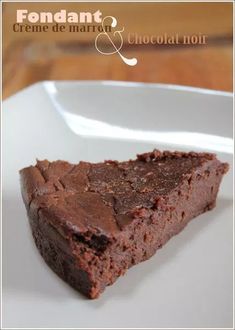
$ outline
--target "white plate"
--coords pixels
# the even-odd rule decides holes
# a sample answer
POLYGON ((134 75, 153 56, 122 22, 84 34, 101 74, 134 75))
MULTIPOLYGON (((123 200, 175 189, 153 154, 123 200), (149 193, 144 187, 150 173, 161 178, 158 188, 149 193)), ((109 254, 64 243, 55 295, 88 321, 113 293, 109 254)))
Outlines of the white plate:
POLYGON ((38 253, 31 236, 24 206, 20 194, 18 170, 35 162, 35 158, 52 160, 61 159, 76 162, 83 160, 95 162, 110 159, 126 160, 139 153, 156 149, 205 150, 216 152, 221 160, 228 161, 232 165, 232 95, 227 93, 182 87, 161 85, 109 82, 44 82, 33 85, 8 99, 3 104, 3 327, 46 327, 64 328, 105 327, 232 327, 232 226, 232 168, 223 180, 216 208, 192 221, 183 232, 172 239, 148 261, 142 263, 132 268, 103 294, 98 300, 88 300, 71 288, 52 272, 38 253))

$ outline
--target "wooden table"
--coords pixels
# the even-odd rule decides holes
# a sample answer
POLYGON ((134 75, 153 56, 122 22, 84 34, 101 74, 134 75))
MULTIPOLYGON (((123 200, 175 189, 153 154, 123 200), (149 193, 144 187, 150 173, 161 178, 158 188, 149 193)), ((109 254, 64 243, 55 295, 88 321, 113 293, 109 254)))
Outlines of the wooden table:
MULTIPOLYGON (((15 10, 24 4, 4 3, 3 38, 3 98, 8 97, 23 88, 35 82, 45 80, 113 80, 136 81, 186 85, 219 90, 232 91, 232 75, 233 71, 232 62, 232 9, 231 4, 204 4, 204 6, 197 4, 186 5, 172 4, 163 5, 150 3, 144 8, 136 4, 107 4, 103 5, 107 13, 111 12, 122 22, 126 22, 125 31, 135 31, 146 34, 161 33, 166 29, 169 34, 177 31, 194 33, 199 31, 209 35, 208 45, 184 46, 173 46, 129 45, 125 33, 124 40, 123 54, 128 57, 136 57, 139 61, 135 67, 130 67, 123 63, 117 54, 108 56, 99 54, 94 46, 94 34, 83 34, 79 40, 75 39, 71 34, 51 35, 29 34, 17 34, 12 32, 11 25, 14 20, 15 10), (141 25, 136 24, 142 18, 141 25), (123 11, 122 5, 127 9, 123 11)), ((60 3, 55 4, 37 4, 37 6, 56 6, 55 10, 59 10, 60 3)), ((66 4, 70 10, 79 4, 66 4)), ((94 10, 99 8, 99 4, 93 4, 94 10)), ((29 4, 31 7, 35 9, 36 4, 29 4)), ((81 8, 85 8, 83 3, 81 8)))

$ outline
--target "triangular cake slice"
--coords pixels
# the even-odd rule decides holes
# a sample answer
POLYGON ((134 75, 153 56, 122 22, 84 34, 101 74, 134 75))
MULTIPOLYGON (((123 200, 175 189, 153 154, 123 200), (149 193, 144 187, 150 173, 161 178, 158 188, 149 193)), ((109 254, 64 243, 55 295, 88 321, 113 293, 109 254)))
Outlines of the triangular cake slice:
POLYGON ((50 162, 46 160, 37 162, 36 166, 31 166, 20 171, 22 192, 23 197, 28 213, 34 239, 41 254, 49 266, 62 278, 75 288, 90 298, 97 298, 107 285, 111 284, 130 267, 149 258, 174 235, 180 232, 191 219, 214 207, 218 190, 222 177, 228 171, 228 164, 220 162, 214 154, 204 153, 162 152, 155 150, 150 153, 138 155, 137 159, 124 162, 110 161, 94 164, 84 162, 74 165, 64 161, 50 162))

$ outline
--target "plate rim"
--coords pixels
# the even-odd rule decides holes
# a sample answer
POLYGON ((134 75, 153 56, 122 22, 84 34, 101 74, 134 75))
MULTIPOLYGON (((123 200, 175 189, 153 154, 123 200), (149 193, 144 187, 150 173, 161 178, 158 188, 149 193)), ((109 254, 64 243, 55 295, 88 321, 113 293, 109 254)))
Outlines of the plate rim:
POLYGON ((125 88, 132 87, 136 88, 141 87, 146 87, 167 90, 196 93, 202 95, 213 95, 227 97, 233 99, 234 93, 225 91, 210 89, 198 87, 184 85, 161 83, 139 82, 132 81, 112 80, 43 80, 34 83, 25 87, 11 95, 2 101, 4 106, 5 102, 13 98, 22 92, 38 86, 41 86, 45 88, 48 83, 53 83, 58 85, 67 83, 77 85, 85 85, 89 86, 94 85, 100 86, 127 87, 125 88))

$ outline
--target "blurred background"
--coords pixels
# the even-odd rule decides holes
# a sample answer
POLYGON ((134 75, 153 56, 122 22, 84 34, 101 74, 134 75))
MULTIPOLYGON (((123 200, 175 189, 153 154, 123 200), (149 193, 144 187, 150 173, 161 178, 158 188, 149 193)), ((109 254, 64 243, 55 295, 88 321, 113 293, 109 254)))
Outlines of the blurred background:
POLYGON ((178 84, 227 91, 232 91, 233 75, 232 50, 233 14, 232 3, 122 3, 21 3, 3 3, 3 98, 8 97, 23 88, 38 81, 47 80, 115 80, 178 84), (31 11, 50 11, 54 12, 64 9, 77 12, 84 11, 94 12, 99 9, 104 15, 111 15, 117 18, 119 28, 125 27, 122 54, 129 58, 134 57, 138 58, 138 64, 133 67, 126 65, 117 54, 107 56, 99 54, 94 45, 94 40, 98 33, 71 33, 67 32, 59 33, 13 32, 12 27, 16 20, 16 9, 27 9, 31 11), (173 34, 177 33, 181 35, 202 33, 208 36, 206 45, 194 45, 190 46, 178 45, 132 45, 128 43, 127 37, 128 33, 136 33, 143 35, 173 34))

